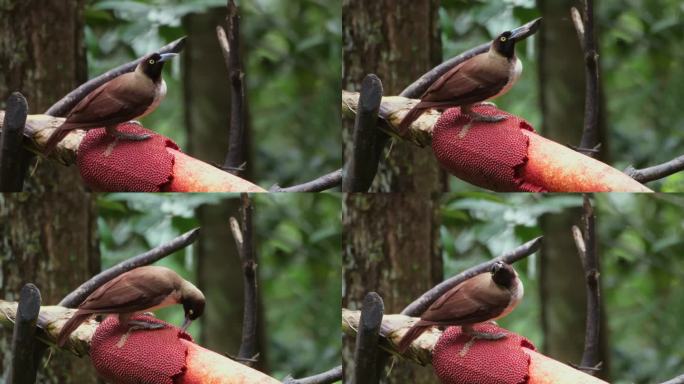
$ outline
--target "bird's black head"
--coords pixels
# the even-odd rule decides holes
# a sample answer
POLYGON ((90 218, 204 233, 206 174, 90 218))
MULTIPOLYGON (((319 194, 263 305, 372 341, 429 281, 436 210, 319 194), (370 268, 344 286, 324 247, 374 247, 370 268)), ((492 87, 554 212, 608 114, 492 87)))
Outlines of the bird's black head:
POLYGON ((203 313, 205 305, 205 300, 203 296, 201 297, 195 297, 185 298, 183 301, 183 305, 186 318, 190 320, 194 320, 200 317, 203 313))
POLYGON ((507 58, 512 58, 515 54, 515 46, 516 40, 511 31, 506 31, 501 34, 495 39, 492 42, 492 48, 497 52, 507 58))
POLYGON ((498 285, 506 288, 510 288, 517 276, 515 271, 512 266, 503 262, 499 261, 493 264, 490 271, 492 275, 492 280, 498 285))
POLYGON ((178 55, 174 53, 166 53, 162 54, 156 53, 152 53, 146 57, 140 62, 139 66, 143 73, 156 82, 160 80, 164 62, 169 60, 178 55))
POLYGON ((188 328, 192 321, 200 317, 203 313, 205 306, 205 298, 202 292, 189 282, 185 281, 182 287, 182 296, 181 300, 184 310, 185 316, 185 320, 181 328, 185 330, 188 328))

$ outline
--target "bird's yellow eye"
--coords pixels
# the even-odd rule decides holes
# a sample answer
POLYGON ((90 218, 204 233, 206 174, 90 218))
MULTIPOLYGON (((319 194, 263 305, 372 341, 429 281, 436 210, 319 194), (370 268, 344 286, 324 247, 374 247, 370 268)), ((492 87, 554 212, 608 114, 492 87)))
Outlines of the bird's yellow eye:
POLYGON ((500 39, 501 42, 504 42, 508 39, 504 36, 501 36, 500 39))
POLYGON ((155 62, 155 60, 154 59, 150 59, 148 62, 150 63, 148 64, 154 64, 155 62))
POLYGON ((190 315, 191 315, 195 312, 191 309, 188 311, 190 315))

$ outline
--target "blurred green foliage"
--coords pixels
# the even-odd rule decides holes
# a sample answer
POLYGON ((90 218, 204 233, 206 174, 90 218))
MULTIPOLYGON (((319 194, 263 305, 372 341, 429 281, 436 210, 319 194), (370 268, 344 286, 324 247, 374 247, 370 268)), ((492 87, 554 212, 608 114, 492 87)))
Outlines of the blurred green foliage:
MULTIPOLYGON (((594 206, 597 217, 599 249, 602 267, 602 294, 608 327, 613 382, 622 384, 662 382, 680 374, 684 369, 684 335, 682 331, 684 312, 684 301, 680 298, 684 287, 684 236, 684 195, 595 194, 594 206)), ((542 215, 552 215, 569 208, 582 206, 581 195, 549 195, 461 193, 444 195, 443 199, 441 237, 444 253, 445 276, 450 276, 478 263, 499 255, 541 234, 538 221, 542 215)), ((525 285, 525 298, 511 315, 498 321, 501 325, 524 335, 538 345, 542 343, 539 315, 538 275, 534 255, 517 263, 516 267, 525 285)), ((571 236, 569 227, 566 235, 571 236)))
MULTIPOLYGON (((340 108, 339 98, 341 63, 341 0, 260 0, 236 2, 241 8, 243 51, 254 163, 250 165, 255 182, 267 187, 276 183, 284 186, 312 179, 340 167, 341 163, 340 108)), ((225 7, 227 0, 91 0, 85 12, 87 53, 90 77, 156 49, 186 34, 180 22, 184 15, 210 11, 224 11, 215 7, 225 7)), ((182 60, 177 59, 165 67, 165 78, 169 91, 166 98, 157 111, 144 119, 145 124, 172 138, 182 146, 186 143, 186 131, 183 126, 182 60)))
MULTIPOLYGON (((606 123, 610 152, 607 157, 617 169, 623 169, 631 164, 638 168, 659 164, 684 154, 684 116, 680 103, 684 96, 684 8, 680 0, 647 1, 628 0, 622 1, 595 2, 595 23, 599 39, 599 47, 603 93, 606 104, 606 123)), ((501 32, 540 16, 534 0, 480 0, 476 1, 444 0, 439 13, 442 31, 443 57, 448 58, 489 40, 501 32)), ((541 125, 536 58, 534 35, 515 50, 524 65, 523 76, 508 93, 494 101, 503 109, 523 117, 536 127, 541 125)), ((679 173, 657 182, 649 183, 649 187, 669 192, 684 191, 684 174, 679 173)), ((452 177, 450 181, 453 190, 472 190, 476 188, 452 177)), ((584 95, 584 83, 578 83, 575 92, 584 95)), ((568 44, 580 44, 577 40, 568 44)))
MULTIPOLYGON (((341 286, 341 196, 334 194, 253 194, 256 251, 259 259, 259 284, 263 302, 268 362, 274 376, 282 378, 289 374, 300 377, 319 373, 339 364, 341 347, 339 329, 341 286)), ((195 209, 202 205, 215 205, 224 199, 238 199, 238 194, 98 194, 98 226, 103 264, 104 268, 153 248, 199 225, 195 215, 195 209)), ((156 263, 172 268, 190 280, 195 280, 193 248, 191 246, 156 263)), ((171 307, 158 312, 161 318, 179 325, 182 321, 182 312, 171 307)), ((192 324, 191 333, 198 335, 199 321, 192 324)), ((225 247, 234 247, 233 239, 227 238, 225 247)))

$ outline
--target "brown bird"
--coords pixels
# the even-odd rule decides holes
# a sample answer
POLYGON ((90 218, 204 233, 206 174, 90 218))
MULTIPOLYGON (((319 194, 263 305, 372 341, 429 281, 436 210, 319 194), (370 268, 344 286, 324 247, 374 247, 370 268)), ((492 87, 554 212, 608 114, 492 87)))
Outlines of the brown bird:
POLYGON ((166 95, 166 84, 162 77, 162 71, 164 62, 178 55, 174 53, 153 53, 142 60, 133 72, 123 74, 105 83, 90 93, 69 112, 64 123, 53 132, 44 148, 44 155, 50 154, 61 140, 71 131, 77 129, 86 130, 103 127, 113 136, 125 140, 142 140, 149 139, 149 135, 138 135, 120 132, 115 129, 118 125, 144 116, 152 112, 156 108, 166 95))
POLYGON ((506 336, 502 333, 494 334, 474 331, 471 325, 500 318, 511 312, 517 305, 523 296, 524 290, 522 283, 513 267, 500 261, 492 265, 490 272, 479 274, 459 284, 448 291, 432 304, 421 316, 421 320, 414 324, 403 337, 399 343, 398 349, 402 354, 415 339, 432 326, 461 326, 464 333, 483 339, 498 339, 506 336))
POLYGON ((470 117, 471 121, 496 122, 503 120, 504 116, 488 116, 479 114, 471 110, 473 104, 492 98, 505 93, 512 87, 519 77, 522 71, 522 64, 515 54, 515 45, 517 37, 507 30, 493 40, 488 51, 477 55, 463 62, 450 70, 435 81, 425 92, 421 97, 421 101, 410 110, 399 124, 398 129, 399 134, 403 136, 408 132, 408 127, 426 111, 432 108, 441 109, 460 106, 463 113, 470 117))
POLYGON ((90 317, 99 314, 118 314, 119 322, 122 326, 134 326, 130 329, 158 329, 164 326, 141 321, 129 320, 132 315, 157 309, 176 304, 182 304, 185 312, 185 320, 182 327, 185 331, 192 321, 202 315, 205 304, 205 299, 203 293, 191 283, 183 279, 175 272, 167 268, 158 266, 143 266, 124 273, 101 286, 88 296, 79 306, 77 311, 63 326, 58 337, 57 346, 63 346, 71 333, 90 317))

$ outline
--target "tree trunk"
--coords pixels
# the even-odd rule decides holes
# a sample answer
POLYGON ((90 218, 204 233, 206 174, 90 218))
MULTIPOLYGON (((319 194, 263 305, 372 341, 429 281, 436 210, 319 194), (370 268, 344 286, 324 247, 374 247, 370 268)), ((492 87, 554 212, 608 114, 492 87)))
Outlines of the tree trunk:
MULTIPOLYGON (((185 48, 184 75, 184 98, 188 136, 188 151, 208 161, 222 165, 228 146, 228 136, 230 99, 228 73, 216 35, 216 25, 225 26, 226 7, 217 7, 200 14, 191 14, 183 19, 184 26, 192 39, 185 48)), ((198 277, 200 288, 208 298, 207 309, 202 317, 202 342, 207 348, 237 356, 241 340, 243 313, 243 283, 241 263, 229 226, 229 216, 239 217, 240 200, 236 198, 199 208, 197 214, 203 233, 197 243, 198 277)), ((260 348, 258 369, 265 369, 266 350, 260 348)), ((263 327, 259 327, 261 347, 263 347, 261 332, 263 327)))
MULTIPOLYGON (((343 4, 343 39, 344 55, 343 89, 352 91, 359 90, 362 79, 369 73, 375 73, 382 81, 385 95, 395 95, 421 75, 441 61, 441 47, 438 17, 439 0, 422 1, 400 0, 386 2, 378 1, 346 0, 343 4)), ((427 195, 445 188, 445 176, 438 165, 430 148, 419 148, 397 139, 392 146, 388 156, 381 156, 379 169, 371 189, 375 191, 413 193, 418 192, 427 195)), ((353 122, 346 121, 343 125, 343 137, 346 158, 350 155, 353 122)))
MULTIPOLYGON (((343 206, 343 277, 344 281, 343 308, 359 309, 365 295, 373 290, 383 298, 387 314, 400 312, 407 304, 443 279, 443 271, 439 241, 438 203, 431 199, 402 194, 345 194, 343 206)), ((438 383, 430 367, 421 367, 413 363, 399 362, 391 368, 391 375, 379 374, 384 383, 438 383)), ((343 360, 345 367, 345 382, 351 382, 354 367, 353 360, 354 338, 344 337, 343 360)))
MULTIPOLYGON (((19 292, 24 284, 32 282, 40 289, 43 305, 55 305, 68 293, 100 270, 100 261, 96 233, 96 212, 92 197, 78 193, 60 194, 34 194, 18 193, 0 195, 0 253, 2 257, 2 279, 0 285, 0 297, 9 300, 18 300, 19 292)), ((79 359, 70 354, 54 351, 45 370, 40 363, 37 383, 97 383, 97 377, 88 358, 79 359)), ((2 375, 6 374, 10 367, 12 329, 3 329, 0 350, 2 375)))
MULTIPOLYGON (((570 232, 572 224, 579 224, 582 209, 567 209, 560 213, 542 217, 541 226, 545 237, 540 264, 541 318, 544 337, 543 351, 558 360, 579 363, 584 345, 586 302, 584 287, 584 273, 570 232)), ((559 1, 538 0, 537 4, 544 20, 537 36, 538 41, 540 97, 543 122, 542 127, 543 135, 564 144, 579 145, 584 119, 584 60, 577 35, 570 18, 570 8, 574 6, 581 10, 579 2, 567 0, 559 1)), ((599 376, 606 377, 609 371, 606 347, 604 342, 601 347, 604 367, 599 376)), ((604 149, 606 144, 605 135, 600 134, 604 149)), ((601 332, 604 337, 608 330, 602 326, 601 332)), ((602 319, 608 314, 603 310, 602 319)))
MULTIPOLYGON (((84 0, 7 0, 0 5, 0 104, 3 105, 8 96, 15 91, 20 91, 27 99, 30 113, 42 113, 67 93, 87 79, 87 70, 83 40, 83 18, 84 0)), ((82 182, 75 167, 68 168, 49 161, 42 161, 40 166, 25 182, 24 191, 83 191, 82 182)))

